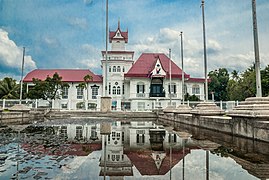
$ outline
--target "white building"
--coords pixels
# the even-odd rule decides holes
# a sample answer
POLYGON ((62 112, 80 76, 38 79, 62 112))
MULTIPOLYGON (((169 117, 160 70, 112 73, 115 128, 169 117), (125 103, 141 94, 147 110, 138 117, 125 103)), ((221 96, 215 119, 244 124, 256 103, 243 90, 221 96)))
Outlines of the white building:
MULTIPOLYGON (((164 108, 170 104, 170 97, 173 106, 177 106, 181 103, 182 97, 182 70, 170 59, 163 53, 142 53, 138 59, 134 62, 134 51, 125 50, 128 43, 128 31, 122 31, 119 22, 116 31, 109 31, 109 42, 112 48, 108 52, 102 51, 102 57, 101 61, 102 69, 102 75, 97 75, 88 70, 82 69, 78 70, 70 69, 37 69, 27 74, 24 80, 28 87, 33 85, 32 80, 34 78, 45 80, 47 76, 51 76, 56 72, 62 77, 62 81, 69 83, 70 87, 62 90, 60 99, 54 103, 55 107, 70 109, 75 109, 82 108, 87 110, 93 108, 99 110, 100 104, 100 97, 106 95, 112 97, 112 110, 119 110, 145 111, 160 107, 164 108), (91 75, 93 79, 86 82, 88 88, 82 89, 78 86, 86 75, 91 75), (107 90, 105 87, 105 80, 107 80, 107 90), (171 86, 170 85, 170 76, 171 78, 171 86), (105 72, 107 66, 107 73, 105 72), (169 91, 171 87, 171 92, 169 91)), ((184 72, 185 85, 184 90, 191 95, 195 95, 202 100, 204 99, 204 79, 200 78, 191 78, 190 75, 184 72)))

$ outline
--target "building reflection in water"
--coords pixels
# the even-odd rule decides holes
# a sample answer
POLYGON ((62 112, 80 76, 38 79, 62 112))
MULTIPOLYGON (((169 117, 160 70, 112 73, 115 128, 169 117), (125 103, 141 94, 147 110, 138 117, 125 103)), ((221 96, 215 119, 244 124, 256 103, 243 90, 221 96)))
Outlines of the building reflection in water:
POLYGON ((186 157, 194 150, 202 149, 205 150, 205 162, 204 166, 205 172, 205 179, 210 179, 210 157, 212 153, 223 157, 229 157, 233 159, 251 174, 261 179, 265 179, 269 177, 269 147, 268 143, 257 142, 205 130, 190 129, 182 126, 182 130, 178 127, 176 132, 161 125, 154 124, 151 120, 147 122, 137 121, 130 122, 117 121, 109 123, 111 128, 111 133, 101 133, 101 125, 97 123, 87 124, 89 123, 78 124, 53 125, 53 129, 58 135, 76 143, 87 144, 98 144, 102 145, 102 152, 99 164, 100 169, 99 176, 108 176, 111 178, 124 179, 124 176, 134 176, 134 166, 142 176, 146 175, 150 176, 167 175, 174 178, 172 169, 180 162, 182 163, 182 179, 186 178, 186 162, 186 157))

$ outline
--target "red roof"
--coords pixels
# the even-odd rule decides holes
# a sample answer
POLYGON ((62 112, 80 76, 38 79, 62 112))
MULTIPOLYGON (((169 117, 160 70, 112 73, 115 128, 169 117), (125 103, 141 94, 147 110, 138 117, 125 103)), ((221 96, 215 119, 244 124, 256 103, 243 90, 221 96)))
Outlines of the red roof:
POLYGON ((102 77, 99 75, 95 75, 94 73, 87 69, 35 69, 27 74, 23 80, 23 82, 32 82, 34 77, 35 78, 42 80, 45 80, 48 76, 51 77, 57 72, 62 78, 62 81, 65 82, 84 82, 84 80, 83 78, 87 75, 89 75, 93 77, 93 81, 91 81, 89 82, 100 83, 102 82, 102 77))
MULTIPOLYGON (((190 82, 203 83, 205 82, 205 78, 188 78, 190 79, 186 80, 186 82, 190 82)), ((211 79, 207 79, 208 82, 211 82, 211 79)))
MULTIPOLYGON (((125 153, 127 154, 127 155, 131 161, 140 173, 142 175, 165 175, 170 169, 170 156, 169 152, 166 152, 166 156, 163 160, 159 170, 156 166, 155 163, 155 162, 151 156, 152 151, 143 151, 142 153, 137 151, 130 151, 125 153)), ((183 159, 183 157, 190 153, 190 149, 186 148, 185 153, 184 155, 182 151, 173 150, 171 156, 172 154, 172 158, 171 167, 172 168, 179 162, 183 159)))
POLYGON ((126 44, 128 41, 128 31, 124 32, 123 33, 120 29, 120 27, 118 24, 118 27, 116 31, 110 31, 109 34, 109 41, 111 44, 112 40, 112 39, 115 40, 122 40, 122 38, 113 38, 115 36, 117 31, 119 31, 121 35, 125 41, 126 44))
MULTIPOLYGON (((168 79, 169 75, 169 62, 170 60, 165 54, 161 53, 143 53, 134 64, 131 68, 125 75, 125 77, 143 77, 147 78, 153 69, 157 60, 158 59, 159 59, 165 72, 166 72, 166 76, 168 79)), ((174 78, 180 78, 181 80, 182 75, 182 71, 172 60, 171 62, 171 73, 172 71, 171 77, 174 78)), ((189 74, 184 73, 184 77, 187 78, 191 77, 190 76, 189 74)))

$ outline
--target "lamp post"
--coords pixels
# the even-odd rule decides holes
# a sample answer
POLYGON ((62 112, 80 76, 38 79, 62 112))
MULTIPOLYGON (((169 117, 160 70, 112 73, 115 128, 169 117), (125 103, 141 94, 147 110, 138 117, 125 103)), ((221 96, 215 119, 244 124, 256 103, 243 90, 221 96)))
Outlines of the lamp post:
POLYGON ((205 101, 208 101, 208 89, 207 74, 207 60, 206 45, 206 40, 205 27, 205 23, 204 8, 204 0, 201 1, 202 13, 203 29, 203 34, 204 50, 204 67, 205 83, 205 101))
POLYGON ((253 22, 253 26, 254 44, 255 59, 255 63, 256 81, 256 97, 262 97, 261 79, 260 70, 260 64, 259 53, 258 36, 257 22, 256 13, 256 0, 252 0, 252 8, 253 22))
POLYGON ((184 80, 185 82, 184 76, 184 72, 183 57, 183 33, 182 30, 180 34, 181 40, 181 55, 182 69, 182 103, 184 106, 184 80))
POLYGON ((21 74, 20 89, 20 99, 19 104, 23 103, 22 102, 22 94, 23 82, 23 78, 24 64, 25 49, 25 47, 23 47, 23 56, 22 61, 21 74))

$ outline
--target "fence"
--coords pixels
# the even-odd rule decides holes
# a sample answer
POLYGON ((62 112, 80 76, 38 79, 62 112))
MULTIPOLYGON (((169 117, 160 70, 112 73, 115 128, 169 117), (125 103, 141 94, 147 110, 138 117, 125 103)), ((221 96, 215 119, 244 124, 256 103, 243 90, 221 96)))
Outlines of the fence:
MULTIPOLYGON (((90 110, 95 111, 100 109, 96 109, 101 106, 97 104, 101 102, 97 100, 66 100, 62 99, 56 100, 32 100, 26 99, 28 100, 22 100, 21 103, 28 107, 32 109, 43 108, 53 109, 72 110, 90 110)), ((156 101, 154 106, 146 106, 146 104, 149 104, 147 100, 141 100, 136 104, 138 105, 130 105, 133 103, 129 102, 128 106, 131 106, 128 108, 126 108, 123 102, 122 108, 117 108, 119 109, 112 108, 112 111, 127 111, 125 110, 132 111, 152 111, 153 109, 160 108, 166 108, 169 103, 160 103, 163 105, 158 106, 156 101)), ((228 111, 232 109, 240 103, 237 101, 220 101, 216 102, 213 102, 223 110, 228 111)), ((16 99, 12 100, 8 99, 1 99, 0 102, 0 109, 8 109, 16 104, 20 104, 20 100, 16 99)), ((202 102, 200 101, 185 101, 184 105, 185 104, 186 104, 193 108, 198 104, 202 102)), ((177 103, 173 102, 175 106, 182 103, 182 102, 178 101, 177 103)))

